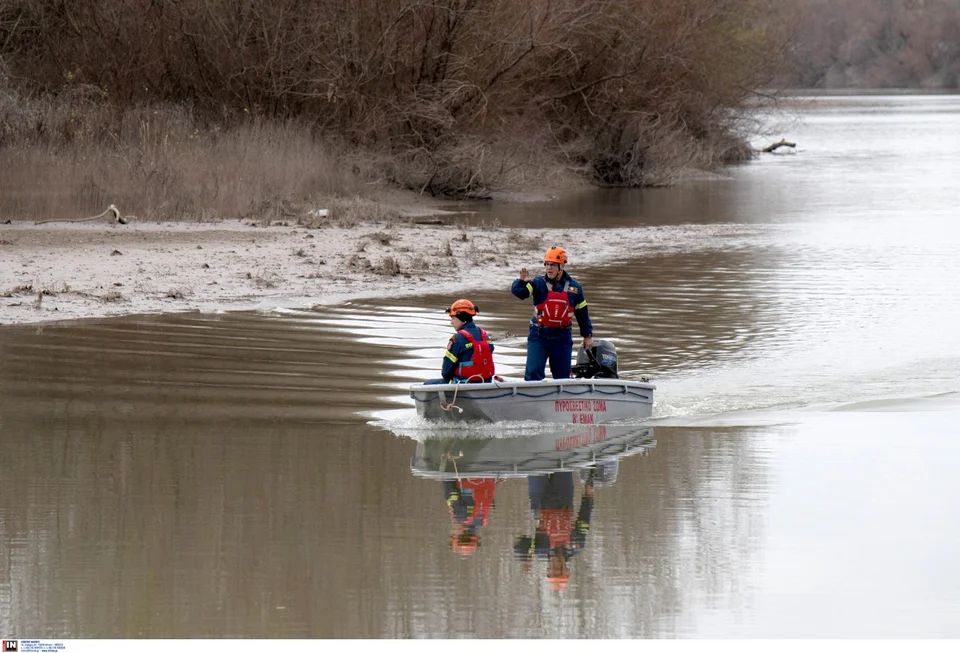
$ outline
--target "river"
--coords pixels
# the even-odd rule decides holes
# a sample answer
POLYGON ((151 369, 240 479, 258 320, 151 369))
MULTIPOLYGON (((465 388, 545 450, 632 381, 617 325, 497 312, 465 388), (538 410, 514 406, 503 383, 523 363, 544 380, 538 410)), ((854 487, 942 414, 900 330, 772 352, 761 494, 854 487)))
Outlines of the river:
MULTIPOLYGON (((569 268, 584 286, 598 336, 616 344, 623 378, 649 377, 657 386, 652 421, 576 430, 520 424, 439 430, 416 419, 406 387, 437 373, 449 330, 446 296, 386 298, 306 310, 128 317, 0 328, 0 635, 21 638, 266 638, 959 637, 960 609, 960 474, 960 240, 956 189, 960 171, 960 96, 870 96, 799 99, 765 120, 758 147, 785 137, 798 145, 727 169, 728 178, 691 181, 670 188, 597 191, 563 203, 475 207, 474 217, 521 227, 643 228, 621 261, 591 268, 569 268), (473 506, 447 494, 444 480, 487 477, 475 483, 473 506)), ((507 283, 471 295, 495 341, 499 373, 522 376, 528 305, 510 297, 507 283)))

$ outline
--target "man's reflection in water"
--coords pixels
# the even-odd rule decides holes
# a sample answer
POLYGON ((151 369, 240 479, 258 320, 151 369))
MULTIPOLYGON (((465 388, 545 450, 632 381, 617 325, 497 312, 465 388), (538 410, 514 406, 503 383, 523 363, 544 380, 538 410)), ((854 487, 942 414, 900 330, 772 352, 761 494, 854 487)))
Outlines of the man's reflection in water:
MULTIPOLYGON (((536 578, 546 578, 548 586, 557 590, 564 590, 570 581, 572 558, 586 546, 593 512, 595 491, 616 484, 620 459, 649 451, 656 444, 651 427, 599 425, 585 430, 559 430, 518 437, 473 437, 425 438, 419 441, 410 468, 415 475, 441 481, 453 528, 448 544, 456 553, 465 558, 472 556, 487 533, 482 527, 488 526, 492 513, 496 488, 500 482, 510 483, 509 496, 515 496, 513 482, 526 482, 533 520, 523 519, 523 532, 516 533, 517 516, 508 505, 507 522, 514 536, 512 551, 487 551, 497 560, 502 553, 519 558, 522 571, 529 572, 537 566, 536 578)), ((520 514, 528 514, 521 499, 520 514)))
POLYGON ((593 508, 595 470, 591 469, 587 476, 578 511, 574 515, 574 473, 569 471, 527 477, 531 510, 537 523, 534 536, 519 536, 514 543, 514 552, 523 563, 525 572, 530 570, 534 556, 547 560, 546 578, 551 588, 562 591, 566 586, 570 577, 569 559, 585 547, 593 508))
POLYGON ((449 546, 463 558, 469 557, 480 545, 479 529, 487 524, 494 504, 494 495, 496 487, 496 480, 492 478, 464 478, 455 480, 443 480, 443 490, 453 523, 449 546))

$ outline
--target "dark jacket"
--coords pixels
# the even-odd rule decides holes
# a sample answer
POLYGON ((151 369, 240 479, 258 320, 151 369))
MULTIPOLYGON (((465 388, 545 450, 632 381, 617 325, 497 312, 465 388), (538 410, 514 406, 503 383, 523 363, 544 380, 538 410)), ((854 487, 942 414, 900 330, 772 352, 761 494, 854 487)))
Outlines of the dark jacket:
MULTIPOLYGON (((461 333, 456 333, 449 339, 442 367, 442 378, 448 382, 455 380, 457 367, 462 363, 472 361, 473 346, 461 333)), ((481 339, 480 328, 472 321, 464 324, 461 328, 467 331, 477 340, 481 339)), ((491 354, 494 350, 494 345, 490 343, 491 354)))
MULTIPOLYGON (((579 328, 581 337, 593 336, 592 324, 588 312, 587 303, 585 299, 581 285, 564 270, 557 282, 553 282, 553 290, 557 292, 562 291, 565 284, 569 280, 569 285, 567 295, 579 328)), ((522 300, 532 296, 534 307, 544 302, 550 290, 550 281, 543 275, 532 278, 526 282, 519 279, 514 280, 511 289, 512 294, 522 300)), ((554 331, 566 331, 566 329, 560 329, 540 327, 545 336, 554 331)), ((531 319, 531 326, 538 327, 535 311, 531 319)))

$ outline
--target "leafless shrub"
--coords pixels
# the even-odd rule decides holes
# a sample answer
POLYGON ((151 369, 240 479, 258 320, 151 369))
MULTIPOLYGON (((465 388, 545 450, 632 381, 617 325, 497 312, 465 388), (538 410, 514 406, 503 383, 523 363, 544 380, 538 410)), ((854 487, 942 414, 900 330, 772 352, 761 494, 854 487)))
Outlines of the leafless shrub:
POLYGON ((31 294, 35 293, 39 296, 56 296, 60 294, 66 294, 71 292, 70 286, 64 282, 58 282, 48 287, 36 288, 32 285, 19 285, 14 288, 13 292, 21 294, 31 294))
POLYGON ((484 266, 498 261, 498 254, 485 248, 479 247, 473 242, 470 246, 465 249, 459 258, 465 259, 475 266, 484 266))
POLYGON ((280 286, 284 279, 278 274, 274 272, 266 270, 261 270, 250 277, 257 287, 267 289, 272 289, 280 286))
POLYGON ((416 255, 409 260, 408 267, 411 271, 421 272, 428 271, 431 267, 430 262, 422 256, 416 255))
POLYGON ((392 257, 383 257, 373 269, 377 273, 383 276, 396 276, 401 274, 401 269, 399 263, 392 257))
POLYGON ((373 267, 370 261, 365 257, 354 254, 347 261, 348 268, 359 271, 369 271, 373 267))
POLYGON ((390 245, 394 236, 390 234, 383 232, 376 232, 368 235, 369 238, 377 243, 381 245, 386 246, 390 245))
MULTIPOLYGON (((61 0, 7 0, 0 8, 0 56, 19 83, 16 101, 0 101, 0 165, 6 170, 15 161, 4 145, 26 145, 31 153, 12 187, 31 187, 31 176, 41 172, 40 183, 62 180, 66 199, 49 199, 46 214, 52 217, 82 196, 85 210, 110 202, 132 207, 142 218, 174 217, 197 219, 206 211, 270 221, 281 197, 307 203, 323 194, 355 196, 370 182, 387 182, 434 195, 487 197, 489 189, 562 182, 569 170, 601 183, 632 185, 669 177, 669 165, 708 165, 727 156, 726 147, 740 138, 729 118, 750 110, 746 104, 771 80, 788 45, 777 3, 747 0, 532 0, 520 3, 509 0, 360 0, 350 3, 247 0, 240 12, 233 2, 176 3, 139 1, 80 3, 65 10, 61 0)), ((350 225, 369 217, 329 208, 329 219, 350 225)))
POLYGON ((543 235, 528 235, 522 231, 513 234, 508 241, 514 251, 525 251, 541 249, 543 246, 543 235))

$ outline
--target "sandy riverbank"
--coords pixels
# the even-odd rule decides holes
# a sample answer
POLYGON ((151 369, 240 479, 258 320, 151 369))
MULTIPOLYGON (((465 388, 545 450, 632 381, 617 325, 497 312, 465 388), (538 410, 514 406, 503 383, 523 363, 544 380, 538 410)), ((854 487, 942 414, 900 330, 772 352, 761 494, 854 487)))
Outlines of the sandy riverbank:
POLYGON ((463 227, 438 219, 439 224, 417 224, 409 214, 401 220, 344 227, 334 225, 309 228, 287 225, 259 226, 234 219, 202 224, 184 222, 113 224, 107 222, 34 224, 18 223, 0 225, 0 324, 19 324, 117 315, 186 311, 209 311, 267 309, 277 306, 306 307, 386 294, 414 295, 435 292, 458 295, 473 288, 508 287, 521 265, 537 266, 545 248, 556 243, 566 244, 576 265, 599 264, 616 256, 616 240, 587 230, 513 229, 494 227, 463 227))

